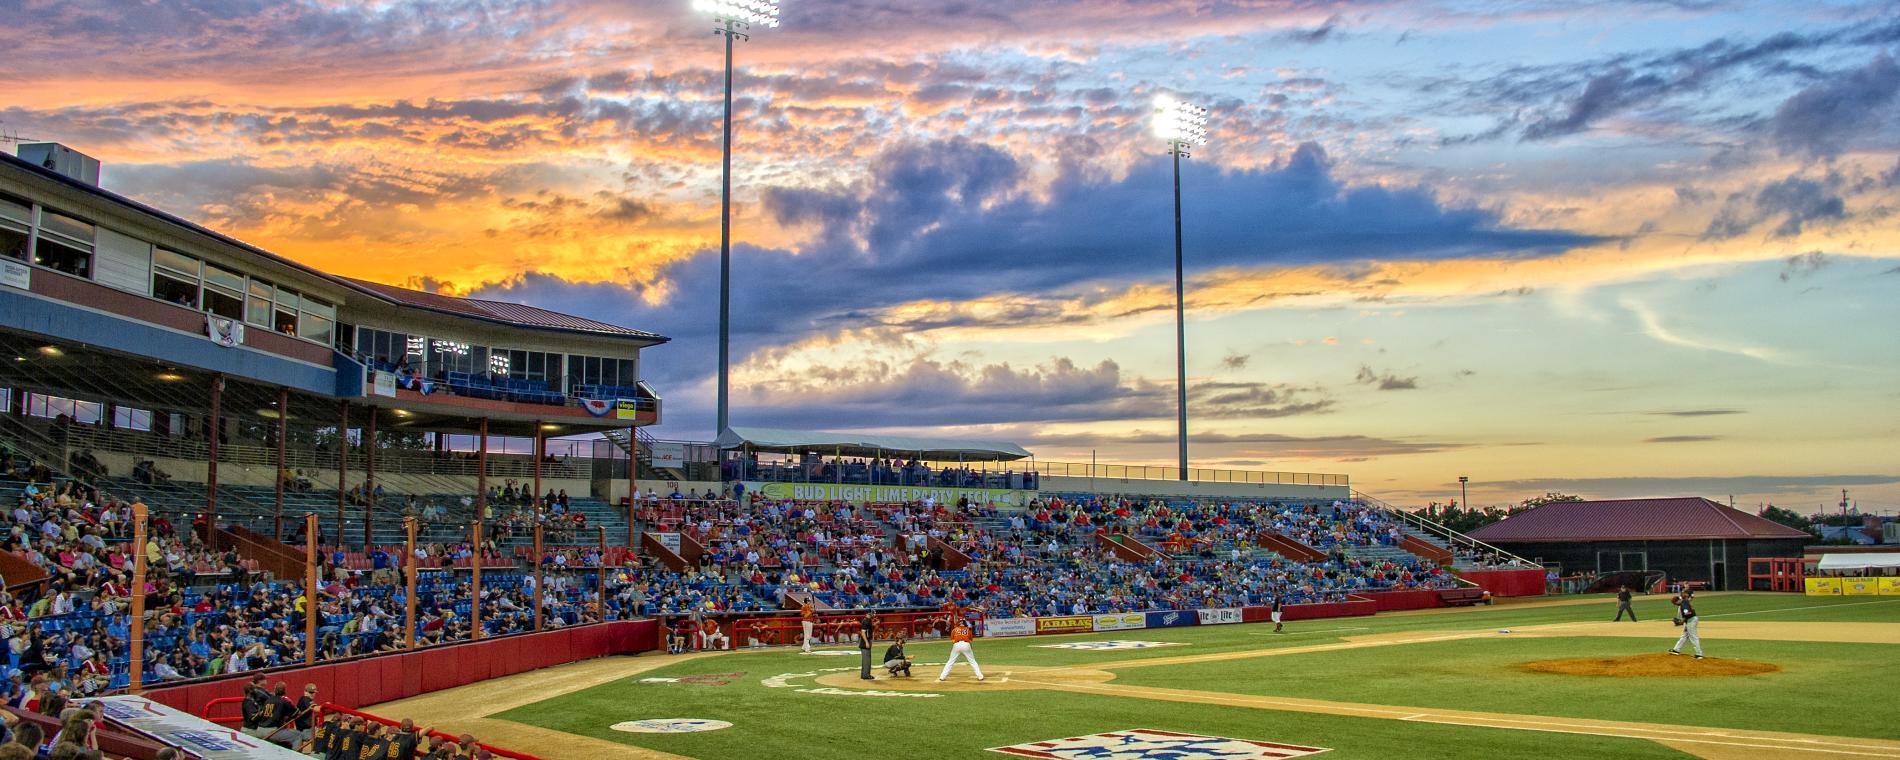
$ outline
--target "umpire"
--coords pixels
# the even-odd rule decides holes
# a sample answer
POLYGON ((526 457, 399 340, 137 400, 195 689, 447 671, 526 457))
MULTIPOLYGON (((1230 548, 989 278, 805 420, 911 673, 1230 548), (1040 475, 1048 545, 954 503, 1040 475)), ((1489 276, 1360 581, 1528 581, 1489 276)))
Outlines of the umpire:
POLYGON ((860 627, 857 635, 858 645, 861 655, 861 680, 875 680, 871 670, 872 666, 872 643, 876 617, 872 612, 867 611, 859 621, 860 627))
POLYGON ((1629 586, 1625 585, 1620 587, 1617 597, 1618 604, 1616 618, 1612 622, 1620 622, 1627 611, 1632 622, 1637 622, 1636 614, 1631 605, 1632 594, 1629 586))

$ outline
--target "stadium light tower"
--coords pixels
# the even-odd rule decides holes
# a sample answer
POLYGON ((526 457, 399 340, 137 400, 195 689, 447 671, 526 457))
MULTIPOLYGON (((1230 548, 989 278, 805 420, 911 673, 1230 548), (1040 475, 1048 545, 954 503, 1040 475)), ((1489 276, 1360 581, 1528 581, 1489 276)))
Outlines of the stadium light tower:
POLYGON ((729 424, 729 360, 731 293, 731 249, 730 226, 733 65, 734 40, 747 40, 753 27, 777 28, 779 21, 779 5, 771 0, 694 0, 693 6, 696 11, 711 15, 716 25, 714 32, 724 37, 724 107, 722 155, 719 346, 717 389, 717 417, 715 435, 723 432, 729 424))
POLYGON ((1184 279, 1180 177, 1180 159, 1190 156, 1191 147, 1206 144, 1208 111, 1166 95, 1156 97, 1151 125, 1156 135, 1167 142, 1173 165, 1173 182, 1177 335, 1178 450, 1179 480, 1188 481, 1188 396, 1185 365, 1184 279))

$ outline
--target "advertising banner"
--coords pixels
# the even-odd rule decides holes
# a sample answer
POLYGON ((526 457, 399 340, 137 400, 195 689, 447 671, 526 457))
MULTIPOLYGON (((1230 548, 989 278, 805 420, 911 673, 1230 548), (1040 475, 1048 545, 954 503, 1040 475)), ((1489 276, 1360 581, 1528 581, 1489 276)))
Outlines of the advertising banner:
POLYGON ((22 289, 30 289, 31 277, 31 267, 23 263, 4 259, 0 259, 0 284, 22 289))
POLYGON ((1879 595, 1886 596, 1900 596, 1900 577, 1888 577, 1879 579, 1878 587, 1879 595))
POLYGON ((1082 616, 1046 617, 1036 618, 1036 634, 1093 632, 1094 616, 1083 615, 1082 616))
POLYGON ((748 490, 772 500, 844 501, 854 503, 879 502, 922 502, 928 500, 938 504, 954 504, 961 498, 969 498, 972 502, 1025 505, 1034 492, 1003 489, 815 483, 772 483, 747 483, 748 490))
POLYGON ((1807 595, 1841 595, 1841 578, 1805 578, 1805 590, 1807 595))
POLYGON ((1035 618, 1008 618, 1006 619, 991 619, 984 622, 984 636, 989 637, 1002 637, 1033 636, 1038 632, 1035 618))
POLYGON ((658 468, 680 468, 685 464, 686 456, 686 445, 682 442, 654 442, 650 444, 651 465, 658 468))
POLYGON ((105 719, 207 760, 272 760, 300 760, 305 756, 139 696, 114 696, 95 700, 101 707, 105 719))
POLYGON ((1118 614, 1100 614, 1094 616, 1094 630, 1098 632, 1141 629, 1146 627, 1147 617, 1145 613, 1120 613, 1118 614))
POLYGON ((1239 608, 1219 608, 1217 609, 1201 609, 1196 611, 1200 625, 1232 624, 1243 622, 1243 611, 1239 608))
POLYGON ((370 385, 370 394, 392 398, 397 396, 397 377, 393 372, 372 371, 372 381, 370 385))
POLYGON ((637 420, 638 416, 638 402, 634 399, 617 399, 615 403, 615 418, 623 420, 637 420))
POLYGON ((647 533, 670 551, 677 555, 681 554, 681 537, 679 533, 675 532, 651 532, 647 533))
POLYGON ((1157 628, 1191 626, 1198 624, 1198 617, 1194 611, 1177 611, 1153 612, 1145 613, 1145 628, 1157 628))
POLYGON ((1840 578, 1843 595, 1852 596, 1872 596, 1878 594, 1878 579, 1869 577, 1840 578))

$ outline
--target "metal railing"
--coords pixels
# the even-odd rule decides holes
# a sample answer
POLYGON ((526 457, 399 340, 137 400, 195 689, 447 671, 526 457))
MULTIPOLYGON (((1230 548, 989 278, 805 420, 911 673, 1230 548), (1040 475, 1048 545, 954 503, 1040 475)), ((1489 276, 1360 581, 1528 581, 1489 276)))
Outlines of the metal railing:
MULTIPOLYGON (((1187 480, 1196 482, 1277 485, 1350 486, 1349 476, 1340 474, 1264 471, 1208 468, 1189 468, 1187 480)), ((1045 476, 1132 480, 1180 480, 1181 469, 1177 467, 1159 466, 1047 462, 1032 462, 1033 471, 1045 476)))
MULTIPOLYGON (((170 436, 138 431, 112 430, 74 426, 67 431, 67 449, 90 449, 150 457, 201 461, 209 459, 208 442, 198 438, 170 436)), ((471 453, 455 451, 434 452, 386 447, 377 447, 376 463, 379 473, 430 475, 477 476, 478 463, 471 453)), ((218 460, 222 463, 274 468, 277 462, 276 447, 265 441, 234 440, 220 444, 218 460)), ((329 472, 337 469, 337 452, 294 445, 285 451, 285 468, 329 472)), ((488 457, 489 477, 532 478, 534 465, 529 454, 500 454, 491 452, 488 457)), ((542 462, 543 478, 588 478, 588 464, 574 461, 542 462)), ((351 472, 365 472, 368 462, 360 446, 352 447, 346 458, 351 472)))
POLYGON ((1414 511, 1405 510, 1364 493, 1356 490, 1351 493, 1355 500, 1381 509, 1404 524, 1417 530, 1445 541, 1453 553, 1455 561, 1473 555, 1489 555, 1514 566, 1541 569, 1541 565, 1474 538, 1423 516, 1414 511))

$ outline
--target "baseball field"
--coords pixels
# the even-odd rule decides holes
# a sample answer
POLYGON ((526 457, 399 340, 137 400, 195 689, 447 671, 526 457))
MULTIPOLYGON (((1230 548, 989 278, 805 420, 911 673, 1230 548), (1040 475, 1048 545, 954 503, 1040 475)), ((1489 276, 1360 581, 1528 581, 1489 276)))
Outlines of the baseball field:
POLYGON ((1697 596, 1707 660, 1663 654, 1676 640, 1668 598, 1654 595, 1635 603, 1642 622, 1611 622, 1614 600, 1590 597, 1292 623, 1279 634, 1260 624, 1157 628, 1093 634, 977 640, 974 648, 987 678, 979 684, 962 664, 946 683, 935 680, 949 643, 914 641, 915 677, 861 681, 856 650, 837 646, 811 656, 783 649, 677 656, 617 657, 529 673, 373 708, 558 760, 573 758, 984 758, 1238 758, 1319 755, 1329 758, 1899 758, 1900 598, 1713 593, 1697 596))

